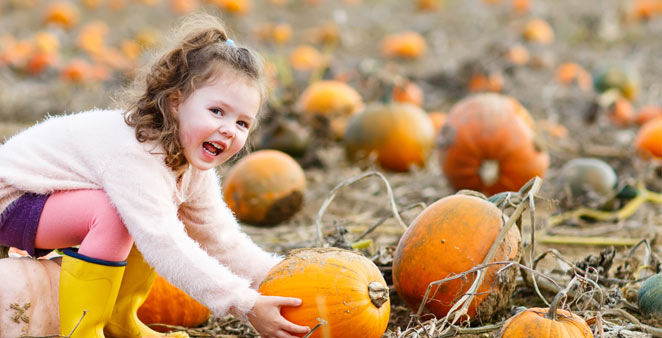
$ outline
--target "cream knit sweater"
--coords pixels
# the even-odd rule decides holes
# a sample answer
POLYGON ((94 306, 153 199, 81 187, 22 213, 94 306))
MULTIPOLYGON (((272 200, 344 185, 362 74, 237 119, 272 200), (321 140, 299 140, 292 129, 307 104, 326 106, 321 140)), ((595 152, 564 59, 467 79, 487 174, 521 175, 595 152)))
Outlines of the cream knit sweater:
POLYGON ((209 308, 218 317, 230 312, 244 316, 253 306, 258 295, 256 289, 268 270, 282 258, 266 252, 256 245, 240 228, 236 220, 222 198, 219 180, 214 170, 201 171, 191 167, 185 172, 178 187, 174 172, 164 164, 164 156, 158 153, 161 148, 136 141, 132 127, 126 125, 119 110, 94 110, 82 113, 49 118, 13 137, 0 147, 0 212, 24 192, 44 194, 60 190, 91 189, 103 189, 117 209, 143 257, 163 277, 209 308))

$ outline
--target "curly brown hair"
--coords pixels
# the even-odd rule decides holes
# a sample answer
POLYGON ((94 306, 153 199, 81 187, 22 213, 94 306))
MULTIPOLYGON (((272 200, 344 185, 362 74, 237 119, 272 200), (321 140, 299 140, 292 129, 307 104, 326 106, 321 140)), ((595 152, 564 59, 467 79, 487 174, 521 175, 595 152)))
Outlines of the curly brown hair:
POLYGON ((264 63, 259 55, 247 48, 229 41, 223 23, 219 18, 210 14, 195 14, 185 17, 174 35, 176 44, 150 65, 146 66, 143 72, 135 79, 133 87, 129 90, 124 116, 125 122, 135 128, 136 139, 140 142, 156 141, 164 148, 166 165, 176 171, 183 169, 188 163, 183 153, 178 137, 178 124, 171 108, 171 100, 176 97, 184 100, 197 88, 220 76, 226 75, 228 70, 241 75, 254 82, 260 93, 262 103, 267 95, 263 72, 264 63))

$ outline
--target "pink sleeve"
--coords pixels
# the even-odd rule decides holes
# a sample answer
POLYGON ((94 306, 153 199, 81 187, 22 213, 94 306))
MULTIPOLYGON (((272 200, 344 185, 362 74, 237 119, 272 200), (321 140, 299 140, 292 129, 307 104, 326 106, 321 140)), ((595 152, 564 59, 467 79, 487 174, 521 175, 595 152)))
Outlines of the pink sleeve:
POLYGON ((280 256, 267 252, 258 246, 247 234, 242 231, 236 219, 222 197, 221 189, 218 178, 213 170, 202 173, 196 185, 196 194, 179 208, 179 216, 186 225, 188 234, 199 243, 209 254, 238 275, 251 281, 251 286, 256 290, 270 269, 282 259, 280 256))

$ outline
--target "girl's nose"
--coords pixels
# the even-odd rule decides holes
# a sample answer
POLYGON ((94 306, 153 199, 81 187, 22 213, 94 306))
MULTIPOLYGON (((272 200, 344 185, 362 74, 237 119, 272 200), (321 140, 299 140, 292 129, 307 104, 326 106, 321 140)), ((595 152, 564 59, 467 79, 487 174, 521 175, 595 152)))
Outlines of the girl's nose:
POLYGON ((225 124, 222 124, 219 128, 219 130, 220 134, 224 136, 229 138, 233 138, 235 134, 235 131, 233 127, 225 124))

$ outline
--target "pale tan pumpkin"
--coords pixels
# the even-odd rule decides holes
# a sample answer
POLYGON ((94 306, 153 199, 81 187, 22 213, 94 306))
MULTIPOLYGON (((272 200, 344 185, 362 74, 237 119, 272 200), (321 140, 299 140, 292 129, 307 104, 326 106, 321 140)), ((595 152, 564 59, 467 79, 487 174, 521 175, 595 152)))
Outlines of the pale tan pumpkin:
POLYGON ((0 295, 0 337, 9 338, 15 338, 23 335, 38 336, 55 335, 59 333, 58 292, 60 268, 56 260, 36 259, 25 257, 0 258, 0 284, 2 288, 0 295))

